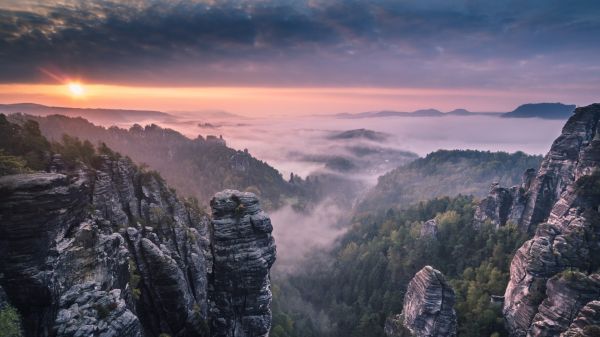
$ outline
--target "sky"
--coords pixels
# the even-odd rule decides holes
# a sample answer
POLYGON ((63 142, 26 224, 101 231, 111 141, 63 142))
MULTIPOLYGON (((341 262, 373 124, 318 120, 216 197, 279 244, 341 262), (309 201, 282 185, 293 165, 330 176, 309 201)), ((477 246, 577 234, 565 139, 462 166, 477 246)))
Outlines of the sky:
POLYGON ((65 106, 153 109, 167 111, 221 109, 244 115, 292 115, 430 108, 445 110, 464 108, 476 111, 510 111, 521 103, 550 101, 584 105, 597 101, 600 84, 600 1, 594 0, 487 0, 256 0, 198 1, 135 0, 125 1, 97 0, 82 1, 70 0, 0 0, 0 103, 32 102, 65 106), (72 83, 77 83, 81 86, 75 91, 72 83))

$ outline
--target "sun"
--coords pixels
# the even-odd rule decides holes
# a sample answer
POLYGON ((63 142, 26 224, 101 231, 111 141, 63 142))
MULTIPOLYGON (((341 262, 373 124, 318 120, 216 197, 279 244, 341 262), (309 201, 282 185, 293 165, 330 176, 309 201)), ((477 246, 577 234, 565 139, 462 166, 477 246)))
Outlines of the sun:
POLYGON ((81 83, 75 82, 69 82, 67 85, 69 91, 72 97, 77 98, 84 96, 85 92, 85 90, 81 83))

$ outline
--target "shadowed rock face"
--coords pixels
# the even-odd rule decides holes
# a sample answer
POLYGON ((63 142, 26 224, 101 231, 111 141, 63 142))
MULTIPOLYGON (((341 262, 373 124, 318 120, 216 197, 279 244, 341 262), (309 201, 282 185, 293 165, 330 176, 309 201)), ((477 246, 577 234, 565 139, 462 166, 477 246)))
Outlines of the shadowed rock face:
POLYGON ((426 266, 416 274, 409 284, 405 295, 402 315, 393 317, 386 322, 386 333, 391 337, 409 336, 424 337, 441 337, 456 336, 457 321, 455 311, 453 307, 455 302, 454 293, 451 287, 447 284, 443 275, 441 272, 429 266, 426 266), (403 328, 397 323, 402 318, 403 328))
POLYGON ((212 251, 214 259, 212 272, 209 276, 211 286, 209 290, 211 326, 211 335, 221 337, 253 337, 268 336, 271 325, 271 313, 270 309, 271 295, 269 271, 275 260, 276 249, 272 235, 272 227, 269 217, 260 209, 257 197, 253 194, 230 190, 226 190, 215 195, 211 202, 213 217, 211 224, 212 240, 212 251))
MULTIPOLYGON (((0 286, 6 293, 6 300, 18 309, 22 316, 26 336, 88 336, 155 337, 162 333, 182 337, 209 336, 207 287, 213 263, 209 238, 209 219, 191 204, 181 201, 156 174, 142 172, 127 159, 103 156, 96 169, 83 169, 77 172, 40 173, 5 176, 0 178, 0 286)), ((256 198, 253 203, 246 203, 252 215, 253 228, 270 233, 270 221, 258 209, 256 198)), ((268 310, 269 297, 262 293, 257 300, 261 310, 268 310)), ((258 236, 243 239, 251 247, 252 240, 269 241, 258 236)), ((258 269, 250 269, 244 280, 254 278, 258 269)), ((272 255, 264 266, 270 266, 274 257, 274 245, 272 255)), ((222 247, 219 243, 213 249, 220 253, 222 247)), ((263 334, 264 327, 260 326, 258 335, 263 334)), ((242 257, 250 254, 244 250, 242 257)), ((228 270, 219 263, 221 270, 228 270)))
POLYGON ((568 330, 561 334, 561 337, 594 337, 600 335, 600 301, 596 300, 590 302, 581 309, 568 330))
POLYGON ((569 329, 583 329, 580 323, 591 317, 589 313, 593 305, 584 311, 580 310, 599 298, 597 269, 600 259, 598 238, 600 234, 597 201, 579 191, 574 183, 583 177, 590 177, 600 166, 600 105, 596 104, 582 108, 578 108, 563 129, 563 133, 553 144, 529 190, 529 197, 523 217, 522 228, 533 228, 538 221, 546 221, 537 226, 535 235, 516 252, 510 267, 510 280, 505 293, 504 314, 509 332, 514 336, 557 336, 569 329), (577 321, 578 313, 582 318, 577 321))
POLYGON ((523 189, 518 186, 515 186, 509 189, 493 184, 490 190, 489 195, 485 198, 477 205, 474 216, 474 225, 478 228, 487 221, 491 222, 496 228, 504 226, 508 223, 519 224, 524 207, 523 189))

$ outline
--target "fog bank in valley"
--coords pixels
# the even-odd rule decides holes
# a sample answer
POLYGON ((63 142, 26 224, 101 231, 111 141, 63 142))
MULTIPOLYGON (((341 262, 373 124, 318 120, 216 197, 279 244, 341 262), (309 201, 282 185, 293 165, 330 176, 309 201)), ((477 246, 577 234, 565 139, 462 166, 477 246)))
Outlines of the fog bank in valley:
MULTIPOLYGON (((449 116, 445 117, 340 119, 326 116, 318 116, 291 118, 243 118, 228 116, 223 118, 186 114, 176 116, 168 122, 160 121, 156 123, 177 130, 192 138, 202 135, 223 135, 229 146, 240 150, 247 149, 257 158, 265 161, 279 170, 286 179, 293 173, 302 177, 325 174, 344 178, 353 187, 344 190, 338 181, 332 186, 339 189, 345 200, 357 200, 365 190, 377 183, 377 177, 410 159, 410 152, 422 156, 439 149, 472 149, 509 152, 522 151, 532 154, 545 154, 554 139, 559 135, 564 121, 560 120, 498 118, 493 116, 449 116), (344 131, 365 128, 385 135, 384 139, 370 139, 359 137, 339 140, 332 136, 344 131), (380 162, 374 165, 370 157, 366 159, 356 152, 356 148, 377 151, 376 159, 380 162), (347 164, 350 168, 332 166, 329 158, 342 159, 333 162, 347 164)), ((300 212, 287 205, 271 214, 278 251, 277 271, 290 271, 303 257, 317 249, 328 248, 345 229, 340 223, 347 222, 354 202, 337 202, 327 197, 323 202, 300 212)))

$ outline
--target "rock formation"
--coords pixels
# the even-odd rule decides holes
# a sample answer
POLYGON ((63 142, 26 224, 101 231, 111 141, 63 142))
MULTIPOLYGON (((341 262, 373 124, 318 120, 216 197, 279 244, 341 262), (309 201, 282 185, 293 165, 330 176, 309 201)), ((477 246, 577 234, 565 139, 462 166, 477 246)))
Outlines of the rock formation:
POLYGON ((411 337, 413 336, 409 330, 404 326, 404 317, 401 313, 396 315, 393 315, 387 318, 384 327, 384 332, 387 337, 411 337))
POLYGON ((389 337, 413 336, 420 337, 443 337, 456 336, 457 321, 455 311, 453 307, 455 299, 453 290, 446 282, 442 273, 430 266, 426 266, 418 272, 410 282, 406 291, 404 300, 403 311, 401 315, 397 315, 388 319, 385 330, 389 337))
POLYGON ((573 321, 568 330, 561 334, 561 337, 592 337, 600 335, 600 301, 595 300, 590 302, 580 310, 577 316, 573 321))
POLYGON ((504 314, 509 332, 514 336, 557 336, 564 332, 565 336, 584 329, 583 323, 596 321, 595 301, 600 299, 599 277, 596 273, 600 265, 599 242, 600 233, 599 198, 593 188, 588 192, 586 185, 594 186, 599 183, 600 151, 600 103, 582 108, 578 108, 563 129, 562 135, 556 140, 531 185, 521 224, 524 229, 536 228, 535 235, 516 252, 510 267, 510 280, 505 293, 504 314))
POLYGON ((271 233, 273 229, 269 217, 260 209, 257 197, 251 193, 244 193, 232 190, 226 190, 215 195, 211 202, 213 217, 211 224, 212 240, 212 250, 214 258, 209 294, 211 306, 210 311, 212 335, 220 337, 267 337, 271 326, 271 313, 270 309, 271 295, 269 271, 275 260, 275 244, 271 233))
POLYGON ((522 218, 528 199, 528 192, 532 182, 535 177, 536 173, 535 169, 531 168, 524 172, 521 185, 513 186, 509 188, 502 187, 497 183, 492 184, 488 196, 477 205, 474 216, 474 226, 478 228, 487 221, 488 221, 497 228, 504 226, 509 223, 515 225, 520 225, 522 222, 522 218))
MULTIPOLYGON (((51 336, 156 337, 162 334, 181 337, 221 336, 221 330, 210 331, 208 289, 214 289, 221 299, 231 300, 233 319, 241 318, 247 334, 235 334, 230 336, 266 336, 270 325, 268 269, 273 262, 275 254, 269 218, 259 209, 255 195, 240 194, 242 213, 238 207, 227 225, 226 215, 219 215, 223 226, 214 226, 215 242, 211 248, 209 219, 194 203, 181 200, 156 173, 141 171, 126 157, 101 155, 92 168, 83 166, 76 171, 62 172, 59 158, 53 158, 52 172, 0 176, 0 289, 4 289, 9 303, 18 309, 23 319, 25 337, 51 336), (249 236, 242 230, 248 223, 254 234, 249 236), (217 283, 209 285, 209 277, 217 283), (212 251, 216 252, 214 263, 212 251)), ((216 307, 221 308, 222 302, 216 301, 216 307)))
POLYGON ((437 236, 438 228, 438 224, 436 220, 435 219, 431 219, 423 223, 420 232, 420 237, 423 238, 434 238, 437 236))
POLYGON ((536 174, 531 169, 525 172, 522 185, 509 188, 503 188, 494 183, 487 198, 482 200, 476 211, 474 222, 476 227, 488 220, 496 226, 502 226, 509 222, 516 224, 524 231, 534 233, 537 225, 547 220, 555 203, 559 201, 561 196, 577 179, 582 174, 589 174, 592 167, 598 166, 593 161, 598 160, 592 155, 583 162, 579 161, 594 151, 590 147, 597 132, 598 116, 600 108, 599 103, 582 108, 578 108, 563 128, 562 133, 554 142, 536 174))

